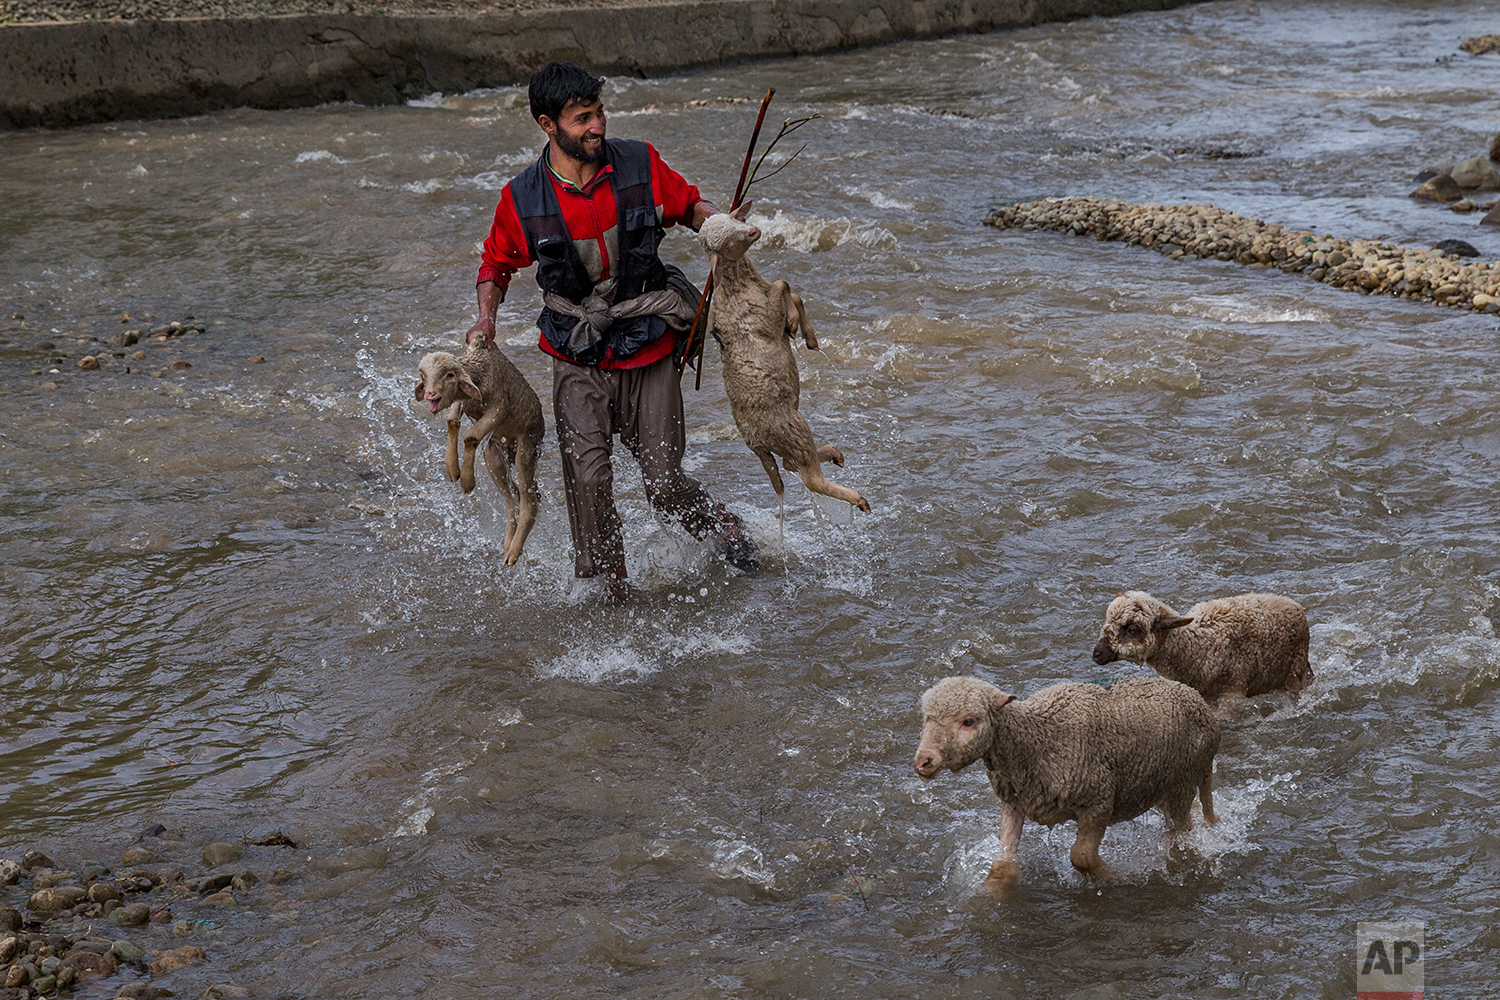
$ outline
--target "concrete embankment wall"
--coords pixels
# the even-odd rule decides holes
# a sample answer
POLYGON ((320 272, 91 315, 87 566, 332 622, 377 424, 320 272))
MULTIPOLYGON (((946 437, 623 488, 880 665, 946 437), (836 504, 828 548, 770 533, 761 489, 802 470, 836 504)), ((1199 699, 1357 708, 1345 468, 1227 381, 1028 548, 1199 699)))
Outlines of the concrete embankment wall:
POLYGON ((397 102, 437 91, 452 92, 523 82, 536 68, 553 59, 573 60, 603 73, 653 74, 745 60, 822 53, 901 40, 998 29, 1081 17, 1177 7, 1195 0, 836 0, 713 0, 693 3, 418 16, 322 15, 250 18, 75 22, 0 26, 0 128, 55 127, 118 119, 193 114, 239 106, 283 108, 346 100, 369 104, 397 102))

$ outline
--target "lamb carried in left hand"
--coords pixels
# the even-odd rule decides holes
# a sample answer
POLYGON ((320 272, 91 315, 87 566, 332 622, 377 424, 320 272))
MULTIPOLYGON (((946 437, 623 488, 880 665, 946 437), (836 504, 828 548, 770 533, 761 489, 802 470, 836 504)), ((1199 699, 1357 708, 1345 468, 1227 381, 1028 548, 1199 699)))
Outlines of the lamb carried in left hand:
POLYGON ((415 387, 415 399, 426 404, 433 415, 446 410, 447 434, 446 467, 450 480, 457 480, 466 494, 475 488, 474 468, 477 449, 488 438, 484 453, 488 468, 506 503, 507 519, 504 553, 505 566, 514 565, 534 524, 540 495, 535 476, 537 452, 546 430, 538 396, 511 361, 496 346, 480 343, 471 345, 460 358, 446 352, 431 352, 422 358, 415 387), (465 435, 462 467, 457 452, 461 414, 475 420, 465 435), (510 480, 513 465, 518 482, 510 480))
POLYGON ((744 254, 762 236, 759 229, 742 221, 751 205, 747 202, 731 214, 709 216, 700 229, 699 239, 709 256, 715 289, 709 323, 722 350, 724 383, 737 426, 748 447, 759 457, 779 498, 785 491, 774 459, 779 455, 786 470, 799 473, 807 490, 845 501, 869 513, 869 504, 859 493, 826 479, 820 461, 830 461, 842 468, 844 460, 838 449, 830 445, 816 447, 809 425, 799 411, 800 378, 791 339, 800 331, 809 349, 817 349, 817 341, 801 301, 783 280, 768 284, 744 254))

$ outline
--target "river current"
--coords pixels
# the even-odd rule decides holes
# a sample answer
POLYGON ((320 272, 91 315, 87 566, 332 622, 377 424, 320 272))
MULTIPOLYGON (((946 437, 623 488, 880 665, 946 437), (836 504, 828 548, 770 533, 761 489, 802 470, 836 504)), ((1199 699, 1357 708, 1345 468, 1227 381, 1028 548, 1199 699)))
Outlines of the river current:
MULTIPOLYGON (((456 342, 473 319, 473 273, 499 190, 540 147, 519 88, 432 97, 402 107, 326 107, 0 135, 0 858, 31 849, 110 864, 153 822, 177 832, 156 849, 192 872, 202 845, 281 828, 301 847, 249 847, 243 866, 292 875, 193 925, 210 961, 159 980, 185 997, 219 981, 297 997, 1353 997, 1355 922, 1399 918, 1426 923, 1428 990, 1445 997, 1489 995, 1499 960, 1500 534, 1497 318, 1344 291, 1270 271, 1045 233, 998 232, 979 223, 996 204, 1059 194, 1208 203, 1292 227, 1420 245, 1456 237, 1500 258, 1500 234, 1407 195, 1420 166, 1481 154, 1500 127, 1500 57, 1459 54, 1459 41, 1500 27, 1500 2, 1223 2, 606 85, 611 135, 646 138, 707 194, 727 204, 760 94, 776 87, 771 119, 815 113, 801 157, 755 190, 759 269, 802 293, 825 353, 801 352, 804 414, 850 461, 836 476, 871 500, 868 517, 788 485, 783 544, 774 493, 733 427, 711 344, 702 392, 688 388, 689 470, 748 520, 766 567, 745 577, 651 514, 627 453, 615 463, 636 602, 621 610, 572 579, 546 360, 534 346, 538 294, 527 272, 500 311, 501 340, 545 401, 544 508, 520 566, 502 569, 499 496, 486 479, 466 498, 442 474, 441 427, 410 399, 417 359, 456 342), (1089 884, 1068 866, 1072 827, 1026 827, 1020 886, 1001 899, 977 893, 998 842, 999 809, 979 767, 923 784, 912 772, 921 691, 946 674, 978 674, 1023 697, 1050 683, 1147 672, 1089 662, 1105 604, 1135 587, 1176 605, 1249 590, 1279 591, 1308 607, 1316 681, 1300 698, 1257 697, 1229 717, 1214 779, 1221 821, 1172 855, 1157 813, 1111 828, 1101 851, 1121 877, 1089 884), (144 341, 81 372, 100 340, 192 316, 207 332, 144 341)), ((701 281, 705 265, 689 233, 670 231, 663 252, 701 281)))

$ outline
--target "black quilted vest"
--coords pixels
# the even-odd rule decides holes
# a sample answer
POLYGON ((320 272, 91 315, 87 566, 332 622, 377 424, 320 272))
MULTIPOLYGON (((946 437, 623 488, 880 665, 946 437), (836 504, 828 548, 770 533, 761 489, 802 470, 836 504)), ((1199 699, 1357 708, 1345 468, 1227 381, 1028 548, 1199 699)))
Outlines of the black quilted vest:
MULTIPOLYGON (((615 304, 666 287, 666 273, 656 251, 665 233, 658 219, 651 181, 648 146, 640 141, 606 139, 607 162, 612 169, 609 178, 618 210, 618 259, 611 262, 611 274, 617 281, 615 304)), ((537 282, 542 289, 580 303, 594 288, 566 227, 549 174, 545 149, 538 161, 510 182, 512 199, 537 269, 537 282)), ((579 355, 569 350, 566 344, 578 320, 544 307, 537 323, 548 344, 561 355, 581 364, 598 364, 610 350, 615 360, 625 359, 665 334, 666 322, 659 316, 643 316, 614 322, 600 341, 579 355)))

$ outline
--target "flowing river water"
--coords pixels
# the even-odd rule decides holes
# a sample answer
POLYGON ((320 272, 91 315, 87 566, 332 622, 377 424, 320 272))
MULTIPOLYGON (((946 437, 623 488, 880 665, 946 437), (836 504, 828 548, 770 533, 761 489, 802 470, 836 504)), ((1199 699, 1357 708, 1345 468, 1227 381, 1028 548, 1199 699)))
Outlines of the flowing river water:
MULTIPOLYGON (((702 392, 687 391, 690 470, 745 517, 767 556, 762 574, 744 577, 650 514, 628 455, 616 464, 636 602, 621 610, 573 580, 545 362, 530 326, 539 300, 529 272, 500 312, 506 349, 548 404, 542 516, 519 567, 502 569, 498 494, 486 480, 467 498, 443 477, 440 427, 410 399, 417 358, 455 343, 473 319, 472 275, 499 189, 540 145, 518 89, 436 97, 394 108, 330 107, 0 135, 0 656, 0 858, 31 849, 110 864, 153 822, 176 831, 155 850, 192 872, 202 845, 280 827, 302 847, 249 847, 243 867, 292 874, 193 924, 210 961, 159 980, 185 997, 221 981, 297 997, 1352 997, 1355 922, 1398 917, 1426 922, 1428 989, 1445 997, 1488 995, 1500 957, 1500 725, 1500 531, 1497 318, 1337 290, 1274 271, 978 224, 995 204, 1056 194, 1205 202, 1297 228, 1421 245, 1456 236, 1500 258, 1500 235, 1407 195, 1419 166, 1482 153, 1499 126, 1500 57, 1458 54, 1457 42, 1500 26, 1500 2, 1225 2, 607 85, 612 135, 645 139, 724 204, 761 94, 776 86, 772 118, 817 112, 803 156, 758 192, 759 267, 803 294, 827 354, 802 353, 803 409, 875 512, 853 517, 789 482, 783 549, 774 494, 732 425, 712 345, 702 392), (1091 885, 1068 867, 1072 827, 1026 828, 1020 886, 1000 900, 977 892, 997 843, 999 809, 979 767, 924 784, 911 773, 921 691, 949 673, 977 674, 1023 696, 1054 682, 1144 673, 1089 661, 1105 604, 1121 589, 1146 588, 1177 606, 1253 589, 1287 593, 1309 608, 1315 683, 1300 699, 1258 697, 1229 718, 1215 774, 1221 822, 1172 855, 1156 813, 1112 828, 1102 849, 1121 877, 1091 885), (190 316, 206 333, 143 343, 91 372, 75 367, 100 339, 190 316)), ((688 233, 670 232, 664 253, 702 279, 703 261, 688 233)))

